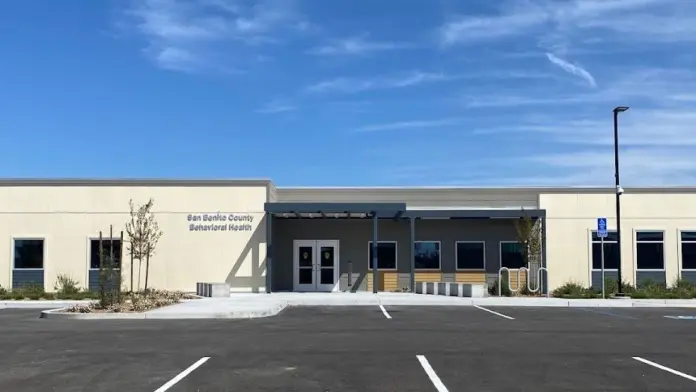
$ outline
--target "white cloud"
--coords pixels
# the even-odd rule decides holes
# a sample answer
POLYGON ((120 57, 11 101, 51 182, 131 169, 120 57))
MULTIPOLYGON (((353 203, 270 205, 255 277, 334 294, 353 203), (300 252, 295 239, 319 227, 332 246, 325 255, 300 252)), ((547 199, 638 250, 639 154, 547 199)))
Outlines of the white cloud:
POLYGON ((588 40, 588 34, 605 33, 604 39, 638 43, 649 42, 663 42, 696 41, 696 2, 677 0, 576 0, 561 2, 550 0, 534 0, 518 1, 510 0, 500 6, 498 13, 490 15, 464 16, 450 19, 439 28, 438 37, 441 45, 448 46, 486 42, 513 37, 517 38, 524 37, 528 41, 537 42, 548 51, 564 54, 570 46, 580 44, 588 40))
POLYGON ((281 100, 274 100, 267 103, 261 108, 257 110, 257 113, 268 114, 275 114, 293 111, 297 110, 296 106, 281 100))
POLYGON ((335 40, 328 44, 310 49, 309 52, 311 54, 329 56, 340 56, 363 55, 377 52, 392 51, 407 48, 411 46, 407 43, 387 41, 372 41, 365 35, 358 36, 335 40))
MULTIPOLYGON (((696 162, 693 158, 694 151, 690 149, 658 148, 630 148, 620 151, 620 171, 623 184, 630 184, 630 186, 656 186, 693 185, 696 181, 696 162)), ((563 169, 563 174, 533 177, 523 179, 524 182, 534 181, 538 183, 546 183, 560 185, 598 185, 609 186, 614 184, 614 169, 613 150, 608 148, 603 150, 583 150, 571 153, 540 155, 528 158, 532 164, 538 164, 541 169, 550 167, 563 169)))
POLYGON ((458 77, 442 73, 415 71, 384 75, 372 78, 356 78, 342 77, 317 83, 309 86, 304 91, 314 93, 327 93, 331 92, 342 93, 357 93, 366 91, 409 87, 417 85, 447 81, 452 80, 458 77))
POLYGON ((587 82, 591 87, 596 87, 596 82, 593 76, 585 69, 578 65, 573 64, 558 57, 550 53, 545 53, 550 62, 554 64, 562 69, 567 72, 577 76, 581 78, 587 82))
POLYGON ((356 129, 357 132, 368 132, 392 130, 415 129, 419 129, 443 127, 456 124, 461 120, 454 118, 445 118, 447 119, 407 121, 370 125, 364 126, 356 129))
POLYGON ((130 29, 143 36, 148 43, 144 51, 156 65, 166 69, 192 72, 229 69, 234 58, 235 45, 242 46, 256 45, 277 42, 281 31, 291 30, 296 31, 302 19, 292 7, 292 1, 272 0, 257 1, 253 6, 243 6, 236 1, 224 0, 137 0, 124 13, 127 17, 127 23, 118 23, 121 27, 130 29))

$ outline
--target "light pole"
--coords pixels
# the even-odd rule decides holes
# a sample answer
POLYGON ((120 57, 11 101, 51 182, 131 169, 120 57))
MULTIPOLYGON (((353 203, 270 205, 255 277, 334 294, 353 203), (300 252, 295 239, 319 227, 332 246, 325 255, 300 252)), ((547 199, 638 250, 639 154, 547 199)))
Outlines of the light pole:
POLYGON ((623 296, 622 289, 621 240, 620 202, 620 197, 623 192, 621 185, 620 187, 619 166, 619 154, 618 131, 618 114, 627 111, 630 107, 622 106, 618 106, 613 111, 614 137, 614 153, 615 175, 616 214, 616 224, 618 255, 618 289, 617 296, 623 296))

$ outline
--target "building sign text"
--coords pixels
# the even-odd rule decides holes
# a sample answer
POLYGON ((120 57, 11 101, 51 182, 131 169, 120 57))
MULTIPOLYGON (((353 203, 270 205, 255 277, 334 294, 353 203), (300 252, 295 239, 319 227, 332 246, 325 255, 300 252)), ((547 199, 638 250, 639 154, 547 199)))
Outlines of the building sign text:
POLYGON ((203 232, 216 231, 228 231, 239 232, 252 231, 253 228, 252 223, 254 221, 254 217, 249 214, 225 214, 218 213, 214 214, 191 214, 187 215, 187 220, 189 223, 189 231, 199 231, 203 232))

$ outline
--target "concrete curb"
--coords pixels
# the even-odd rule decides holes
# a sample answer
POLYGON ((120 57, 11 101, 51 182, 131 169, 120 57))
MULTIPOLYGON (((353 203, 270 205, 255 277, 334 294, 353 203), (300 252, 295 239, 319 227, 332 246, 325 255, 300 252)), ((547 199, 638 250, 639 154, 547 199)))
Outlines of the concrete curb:
MULTIPOLYGON (((381 296, 365 295, 356 297, 334 298, 328 296, 324 298, 308 296, 299 296, 295 298, 276 298, 270 301, 266 298, 262 303, 249 302, 236 309, 225 310, 193 307, 178 311, 169 307, 157 309, 142 313, 67 313, 64 308, 80 303, 85 304, 91 301, 73 301, 69 303, 58 301, 38 301, 29 308, 44 308, 54 307, 54 309, 41 311, 41 318, 95 320, 142 319, 245 319, 273 317, 288 307, 339 306, 375 306, 379 305, 398 306, 460 306, 469 307, 475 305, 487 307, 567 307, 628 308, 677 308, 696 307, 696 300, 677 300, 640 299, 632 300, 600 299, 527 298, 509 297, 466 298, 441 296, 417 296, 431 298, 426 301, 418 300, 413 297, 394 295, 381 296)), ((206 299, 196 299, 192 300, 182 300, 182 302, 198 302, 205 303, 206 299)))

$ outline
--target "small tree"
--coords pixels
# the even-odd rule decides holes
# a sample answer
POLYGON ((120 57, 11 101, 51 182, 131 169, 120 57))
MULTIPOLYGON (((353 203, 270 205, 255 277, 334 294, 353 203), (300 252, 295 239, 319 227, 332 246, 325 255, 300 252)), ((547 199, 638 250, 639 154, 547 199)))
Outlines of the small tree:
POLYGON ((155 253, 157 244, 163 233, 159 226, 154 214, 152 210, 154 206, 154 200, 151 198, 146 204, 136 207, 132 199, 129 201, 130 211, 130 221, 126 223, 126 228, 129 238, 128 250, 131 256, 131 291, 133 286, 133 260, 138 259, 138 290, 140 290, 140 278, 143 260, 145 260, 146 265, 144 291, 147 292, 149 276, 149 265, 150 259, 155 253))
POLYGON ((104 242, 102 232, 99 232, 99 300, 102 308, 106 308, 116 303, 120 303, 120 276, 121 272, 118 263, 121 257, 120 253, 121 249, 114 249, 113 234, 113 226, 110 229, 110 235, 108 243, 108 248, 104 248, 104 242), (117 256, 116 252, 119 252, 117 256))
POLYGON ((541 258, 541 231, 540 220, 532 218, 523 210, 523 215, 522 219, 515 221, 515 225, 518 239, 518 243, 523 244, 523 257, 525 266, 529 268, 530 264, 539 262, 541 258))
POLYGON ((541 229, 540 220, 531 217, 523 210, 523 214, 522 219, 515 221, 515 225, 517 233, 518 241, 523 247, 523 258, 525 267, 529 269, 528 273, 532 273, 530 277, 532 282, 536 282, 536 274, 537 268, 541 266, 539 263, 541 259, 541 229))

